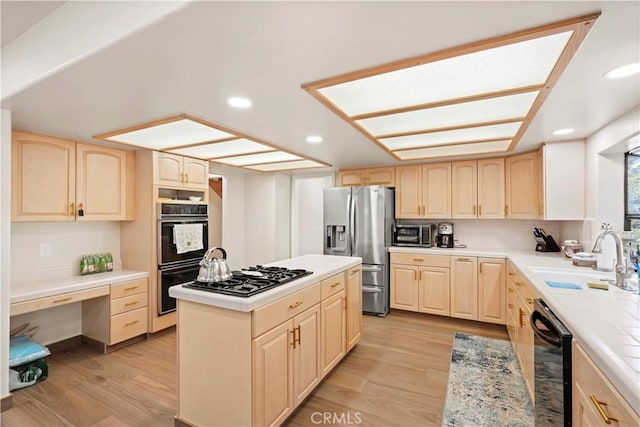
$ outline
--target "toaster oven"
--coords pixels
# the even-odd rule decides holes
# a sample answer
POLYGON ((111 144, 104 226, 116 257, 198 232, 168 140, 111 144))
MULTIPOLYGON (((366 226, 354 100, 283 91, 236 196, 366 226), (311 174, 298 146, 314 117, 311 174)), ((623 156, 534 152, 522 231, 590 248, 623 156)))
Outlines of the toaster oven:
POLYGON ((421 246, 421 225, 416 225, 393 224, 393 246, 421 246))

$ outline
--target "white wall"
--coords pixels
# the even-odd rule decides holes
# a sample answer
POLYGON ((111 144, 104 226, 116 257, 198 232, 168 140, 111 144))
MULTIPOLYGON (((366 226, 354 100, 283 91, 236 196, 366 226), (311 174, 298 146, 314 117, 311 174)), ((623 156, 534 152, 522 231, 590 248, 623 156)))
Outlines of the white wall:
POLYGON ((293 176, 292 185, 291 233, 291 256, 297 256, 308 254, 322 254, 324 234, 323 229, 323 189, 334 186, 334 174, 307 176, 303 175, 293 176))
POLYGON ((237 172, 215 170, 212 165, 212 172, 223 175, 222 228, 222 246, 227 252, 228 258, 227 262, 231 269, 237 270, 245 266, 244 242, 245 236, 245 175, 237 172))
POLYGON ((209 231, 208 233, 209 247, 222 246, 222 199, 216 192, 209 188, 209 221, 208 225, 209 231))
POLYGON ((11 122, 11 112, 7 110, 1 110, 0 123, 0 400, 9 394, 8 378, 9 344, 9 313, 11 232, 10 222, 11 210, 11 122))
POLYGON ((275 236, 274 261, 291 258, 291 194, 292 190, 291 179, 291 175, 275 174, 275 198, 276 202, 275 209, 275 236))

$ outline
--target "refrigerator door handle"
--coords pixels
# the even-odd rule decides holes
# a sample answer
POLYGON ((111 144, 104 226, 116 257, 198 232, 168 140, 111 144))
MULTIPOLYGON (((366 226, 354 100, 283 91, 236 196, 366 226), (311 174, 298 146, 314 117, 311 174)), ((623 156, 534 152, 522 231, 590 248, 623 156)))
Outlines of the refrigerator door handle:
POLYGON ((364 266, 363 264, 362 269, 362 271, 365 272, 378 272, 382 271, 382 267, 372 266, 364 266))
POLYGON ((362 290, 363 292, 372 293, 380 293, 382 292, 382 288, 373 286, 368 286, 364 285, 362 286, 362 290))
POLYGON ((349 229, 350 237, 351 254, 355 254, 355 226, 356 204, 356 196, 351 196, 349 203, 349 229))

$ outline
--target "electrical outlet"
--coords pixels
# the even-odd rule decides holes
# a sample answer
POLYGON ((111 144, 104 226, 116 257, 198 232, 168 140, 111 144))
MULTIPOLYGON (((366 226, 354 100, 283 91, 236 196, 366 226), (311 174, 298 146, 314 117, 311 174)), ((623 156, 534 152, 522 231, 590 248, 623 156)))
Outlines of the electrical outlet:
POLYGON ((52 248, 51 243, 40 243, 40 256, 43 257, 47 257, 51 256, 52 248))

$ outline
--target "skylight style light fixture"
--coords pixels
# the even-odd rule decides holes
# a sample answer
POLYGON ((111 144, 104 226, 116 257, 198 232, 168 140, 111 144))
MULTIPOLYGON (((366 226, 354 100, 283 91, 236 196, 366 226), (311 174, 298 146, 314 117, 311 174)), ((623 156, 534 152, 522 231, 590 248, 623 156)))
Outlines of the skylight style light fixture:
POLYGON ((559 129, 552 132, 553 135, 565 135, 570 134, 574 132, 574 129, 572 128, 566 128, 564 129, 559 129))
POLYGON ((263 172, 313 168, 331 166, 325 163, 288 152, 266 142, 260 140, 189 115, 181 115, 95 136, 94 138, 102 140, 121 143, 133 146, 183 155, 263 172))
POLYGON ((406 160, 509 152, 516 146, 545 99, 598 17, 597 13, 482 41, 302 85, 303 88, 370 139, 399 160, 406 160))
POLYGON ((245 109, 248 108, 252 106, 252 101, 246 98, 242 97, 231 97, 227 99, 227 104, 232 107, 241 109, 245 109))
POLYGON ((616 68, 605 73, 603 77, 610 79, 616 79, 625 77, 640 73, 640 63, 634 63, 630 64, 616 68))
POLYGON ((306 142, 312 144, 318 144, 322 142, 323 140, 323 138, 321 136, 317 135, 310 135, 305 138, 306 142))

